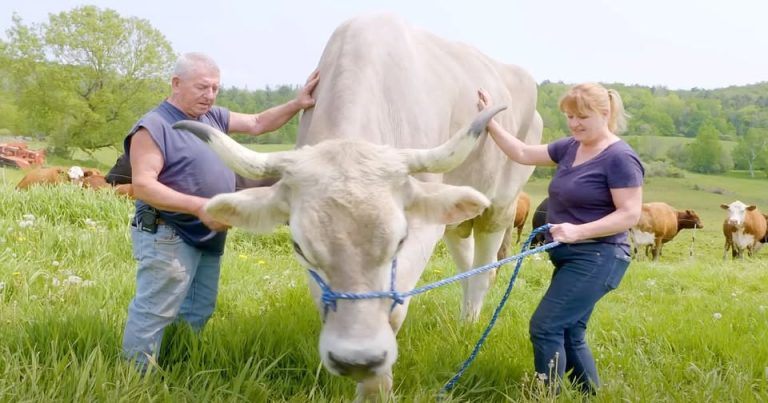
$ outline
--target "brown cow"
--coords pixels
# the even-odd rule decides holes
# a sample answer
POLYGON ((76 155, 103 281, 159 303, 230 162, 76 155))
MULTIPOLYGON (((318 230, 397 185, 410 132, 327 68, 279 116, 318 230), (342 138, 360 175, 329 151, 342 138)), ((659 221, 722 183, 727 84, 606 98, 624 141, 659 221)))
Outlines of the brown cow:
POLYGON ((760 249, 763 241, 767 238, 768 223, 765 215, 763 215, 755 205, 747 205, 742 202, 737 200, 729 204, 721 204, 721 208, 728 210, 728 215, 723 224, 723 232, 725 239, 723 259, 726 259, 728 250, 731 249, 733 260, 737 257, 743 258, 743 252, 745 249, 750 257, 760 249))
POLYGON ((98 174, 93 174, 89 171, 85 169, 85 176, 82 185, 85 188, 95 189, 108 188, 113 189, 117 194, 133 198, 133 193, 132 184, 122 184, 114 186, 107 181, 105 176, 98 174))
POLYGON ((82 185, 84 188, 101 189, 99 188, 112 187, 106 181, 105 177, 102 175, 89 174, 87 172, 82 181, 82 185))
POLYGON ((115 192, 120 195, 126 196, 132 199, 134 198, 134 195, 131 182, 126 184, 120 184, 115 186, 115 192))
POLYGON ((512 226, 508 227, 505 231, 502 243, 497 253, 497 260, 500 260, 508 256, 508 249, 510 245, 510 241, 512 230, 516 228, 517 236, 516 244, 520 244, 521 234, 524 226, 527 220, 529 214, 530 204, 530 197, 525 191, 520 191, 516 201, 516 208, 514 220, 512 226))
POLYGON ((41 167, 30 170, 25 175, 17 185, 16 189, 28 189, 34 185, 53 185, 61 183, 65 183, 69 181, 67 173, 65 169, 61 167, 50 167, 46 168, 41 167))
POLYGON ((663 202, 651 202, 642 204, 642 211, 638 224, 630 230, 634 244, 635 258, 639 260, 639 251, 641 246, 645 246, 644 256, 657 261, 661 255, 663 245, 673 239, 680 230, 687 229, 704 228, 699 217, 693 210, 684 210, 678 211, 668 204, 663 202))

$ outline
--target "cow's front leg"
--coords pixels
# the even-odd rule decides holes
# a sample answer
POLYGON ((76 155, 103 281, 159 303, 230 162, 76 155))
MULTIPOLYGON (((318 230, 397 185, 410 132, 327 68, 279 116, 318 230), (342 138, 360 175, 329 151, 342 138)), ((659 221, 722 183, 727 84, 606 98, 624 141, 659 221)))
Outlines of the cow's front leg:
MULTIPOLYGON (((503 228, 499 231, 493 232, 474 232, 474 241, 470 238, 462 238, 457 234, 447 232, 445 238, 447 246, 460 270, 464 272, 496 261, 496 255, 503 238, 504 233, 503 228), (471 264, 467 264, 469 257, 467 252, 472 250, 473 243, 474 245, 471 264)), ((464 294, 464 300, 462 308, 462 319, 471 322, 478 321, 484 298, 492 282, 496 270, 492 270, 472 276, 462 282, 464 294)))
POLYGON ((394 402, 394 397, 391 392, 393 383, 392 378, 392 374, 391 369, 384 374, 361 381, 357 385, 357 394, 355 402, 357 403, 372 402, 394 402))

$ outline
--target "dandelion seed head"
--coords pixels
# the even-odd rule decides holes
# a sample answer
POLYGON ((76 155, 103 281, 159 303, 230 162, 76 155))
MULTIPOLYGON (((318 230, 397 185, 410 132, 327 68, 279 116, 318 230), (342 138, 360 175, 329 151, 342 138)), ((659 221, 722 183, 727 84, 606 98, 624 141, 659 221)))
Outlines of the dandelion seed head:
POLYGON ((60 264, 61 263, 55 260, 51 262, 51 264, 56 267, 58 267, 60 264))
POLYGON ((97 222, 89 218, 86 218, 84 222, 85 224, 89 226, 93 226, 97 225, 97 222))
POLYGON ((716 320, 718 320, 722 318, 722 314, 718 312, 716 312, 713 314, 713 318, 716 320))
POLYGON ((33 221, 36 219, 34 215, 29 213, 27 213, 22 215, 22 218, 27 221, 33 221))

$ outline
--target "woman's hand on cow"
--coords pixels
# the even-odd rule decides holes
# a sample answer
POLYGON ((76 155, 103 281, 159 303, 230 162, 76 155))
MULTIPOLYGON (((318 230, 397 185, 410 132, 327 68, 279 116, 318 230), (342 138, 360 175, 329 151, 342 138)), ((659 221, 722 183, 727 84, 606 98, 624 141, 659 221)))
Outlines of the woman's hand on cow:
POLYGON ((491 105, 492 105, 492 100, 490 95, 485 89, 481 88, 479 89, 478 90, 478 101, 477 105, 478 111, 481 111, 491 105))

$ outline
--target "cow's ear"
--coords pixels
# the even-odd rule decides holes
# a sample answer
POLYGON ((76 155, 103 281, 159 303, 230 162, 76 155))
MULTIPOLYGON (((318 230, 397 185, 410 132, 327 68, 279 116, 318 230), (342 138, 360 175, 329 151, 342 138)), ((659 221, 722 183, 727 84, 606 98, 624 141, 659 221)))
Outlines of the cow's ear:
POLYGON ((725 204, 721 204, 720 206, 723 210, 724 209, 728 210, 730 206, 725 204))
POLYGON ((217 220, 223 223, 255 232, 268 232, 278 225, 288 222, 289 210, 288 204, 285 200, 279 185, 269 187, 251 188, 233 193, 221 194, 216 196, 209 200, 205 207, 207 213, 217 220))
POLYGON ((428 222, 444 224, 456 224, 472 218, 482 213, 490 204, 487 197, 470 186, 457 186, 431 182, 423 182, 413 178, 409 178, 409 192, 406 202, 406 210, 408 214, 416 216, 428 222))

